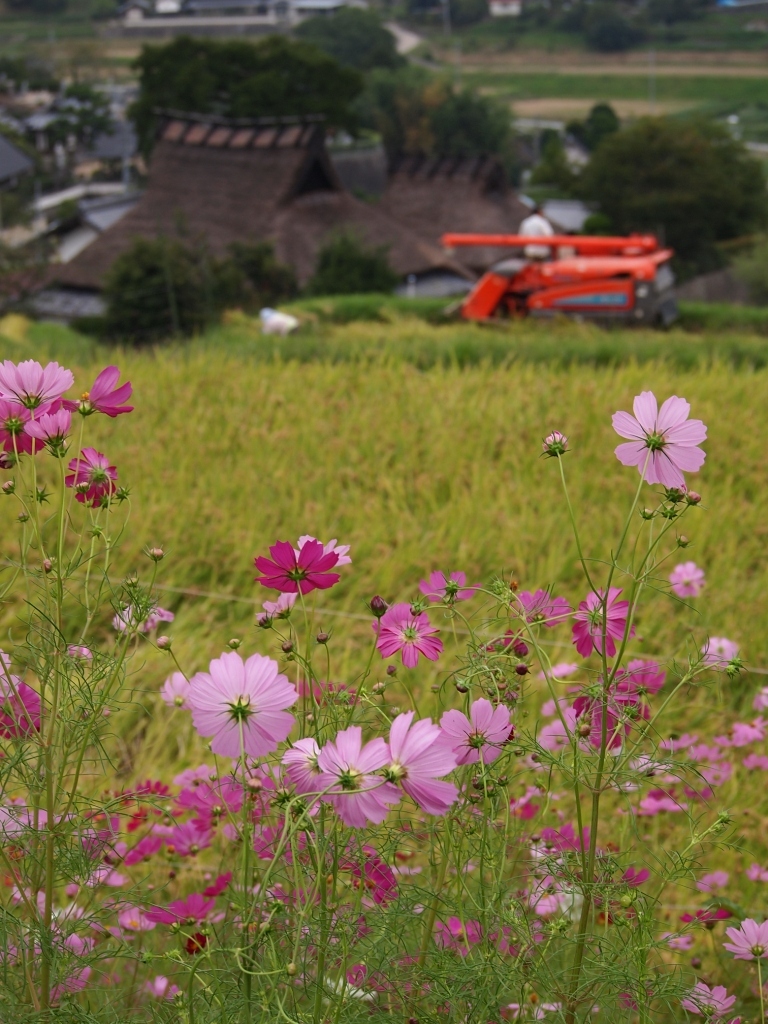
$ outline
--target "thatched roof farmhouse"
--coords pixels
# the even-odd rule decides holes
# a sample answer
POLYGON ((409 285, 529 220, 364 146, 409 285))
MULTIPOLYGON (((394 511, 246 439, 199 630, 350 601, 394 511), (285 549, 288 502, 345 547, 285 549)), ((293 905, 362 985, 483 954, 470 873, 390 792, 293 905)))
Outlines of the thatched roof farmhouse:
POLYGON ((417 230, 408 223, 408 216, 392 216, 392 205, 365 203, 344 189, 325 150, 323 121, 310 117, 235 121, 172 112, 164 118, 151 159, 147 189, 135 207, 73 260, 55 270, 54 281, 71 288, 98 290, 115 259, 138 237, 185 236, 194 241, 204 240, 214 254, 223 254, 230 243, 237 240, 272 240, 278 259, 292 265, 303 284, 312 274, 320 247, 332 233, 346 230, 357 233, 367 245, 388 247, 392 269, 404 276, 446 271, 471 277, 468 271, 438 246, 441 226, 420 215, 417 230))

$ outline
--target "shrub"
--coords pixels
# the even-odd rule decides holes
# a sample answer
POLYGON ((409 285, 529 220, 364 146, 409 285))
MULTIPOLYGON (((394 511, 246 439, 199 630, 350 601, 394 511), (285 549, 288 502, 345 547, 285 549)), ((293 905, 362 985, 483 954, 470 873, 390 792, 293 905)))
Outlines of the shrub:
POLYGON ((309 18, 300 24, 295 31, 296 37, 315 46, 343 65, 367 72, 376 67, 397 68, 406 62, 397 52, 394 37, 383 25, 380 17, 374 11, 350 7, 345 7, 331 16, 321 15, 309 18))
POLYGON ((328 295, 362 293, 390 292, 399 281, 399 277, 389 266, 386 247, 374 249, 366 248, 355 235, 341 234, 328 241, 319 251, 315 272, 307 288, 310 295, 328 295))
POLYGON ((644 35, 628 21, 613 5, 600 3, 591 7, 585 19, 586 40, 590 47, 601 52, 619 52, 624 51, 638 44, 644 35))
POLYGON ((566 130, 586 147, 590 150, 596 149, 603 139, 620 129, 620 121, 610 104, 604 103, 599 103, 594 105, 585 121, 572 121, 566 126, 566 130))
POLYGON ((738 257, 734 261, 734 267, 737 274, 748 287, 752 301, 759 305, 768 305, 768 240, 762 240, 749 254, 738 257))

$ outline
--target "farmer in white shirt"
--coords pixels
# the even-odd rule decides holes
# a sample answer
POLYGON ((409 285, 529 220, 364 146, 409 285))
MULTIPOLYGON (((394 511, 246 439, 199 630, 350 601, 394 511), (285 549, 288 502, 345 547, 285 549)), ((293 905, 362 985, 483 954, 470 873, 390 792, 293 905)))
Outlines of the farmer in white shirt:
MULTIPOLYGON (((540 206, 536 204, 531 215, 522 221, 519 230, 520 236, 535 237, 551 237, 555 234, 549 221, 544 217, 540 206)), ((546 260, 550 254, 550 247, 542 245, 529 244, 525 248, 525 257, 532 260, 546 260)))

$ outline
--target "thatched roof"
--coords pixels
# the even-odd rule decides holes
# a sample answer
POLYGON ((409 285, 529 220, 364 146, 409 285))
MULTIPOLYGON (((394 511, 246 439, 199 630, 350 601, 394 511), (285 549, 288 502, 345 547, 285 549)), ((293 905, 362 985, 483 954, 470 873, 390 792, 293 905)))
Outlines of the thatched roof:
MULTIPOLYGON (((435 244, 445 232, 516 233, 523 219, 531 213, 507 185, 503 167, 496 157, 426 157, 410 156, 394 160, 390 168, 389 182, 379 205, 381 210, 435 244)), ((498 250, 471 249, 461 252, 461 260, 477 268, 484 268, 502 256, 498 250)))
POLYGON ((182 114, 168 114, 163 120, 150 164, 148 188, 133 210, 68 264, 56 269, 51 277, 64 286, 100 289, 107 270, 136 237, 185 236, 197 244, 203 239, 213 253, 221 256, 233 241, 272 240, 277 257, 293 266, 302 284, 311 276, 319 249, 332 232, 354 230, 368 245, 389 246, 389 259, 395 271, 403 275, 441 268, 468 273, 440 249, 434 229, 424 237, 380 207, 364 203, 344 190, 324 149, 324 127, 317 117, 236 121, 182 114))

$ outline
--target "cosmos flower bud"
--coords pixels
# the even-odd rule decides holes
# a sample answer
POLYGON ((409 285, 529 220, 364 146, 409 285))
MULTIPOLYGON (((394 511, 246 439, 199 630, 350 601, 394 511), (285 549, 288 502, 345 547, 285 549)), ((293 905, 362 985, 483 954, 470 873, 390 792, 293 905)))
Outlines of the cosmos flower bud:
POLYGON ((392 676, 396 675, 397 669, 397 665, 388 665, 386 671, 387 675, 392 676))
POLYGON ((384 615, 388 607, 387 603, 379 595, 375 595, 369 603, 369 608, 376 618, 379 619, 384 615))
POLYGON ((330 637, 328 633, 324 632, 317 633, 316 639, 317 643, 323 645, 327 643, 330 637))
POLYGON ((568 439, 565 435, 558 431, 554 431, 543 440, 542 444, 543 454, 549 457, 559 457, 565 454, 568 449, 568 439))
POLYGON ((227 646, 232 650, 238 650, 242 644, 242 640, 238 638, 231 638, 228 642, 227 646))
POLYGON ((692 491, 688 491, 686 495, 686 502, 690 505, 698 505, 702 500, 701 496, 698 492, 692 491))
POLYGON ((170 650, 172 643, 172 639, 168 636, 164 635, 159 637, 158 636, 156 643, 158 648, 162 650, 170 650))
POLYGON ((6 480, 2 486, 2 492, 7 495, 12 495, 15 491, 15 481, 11 480, 6 480))
POLYGON ((146 552, 149 558, 154 561, 157 562, 161 561, 165 555, 163 548, 156 546, 154 547, 148 548, 146 552))
POLYGON ((518 658, 524 658, 528 653, 529 649, 527 644, 522 639, 518 638, 512 644, 512 649, 518 658))
POLYGON ((46 574, 50 573, 53 567, 53 562, 47 558, 43 560, 42 565, 43 569, 46 574))
POLYGON ((685 548, 689 546, 690 540, 684 535, 682 535, 677 538, 677 546, 681 548, 685 548))
POLYGON ((294 646, 292 640, 286 640, 281 646, 282 651, 286 654, 292 653, 294 646))
POLYGON ((523 676, 529 673, 529 668, 527 664, 523 663, 519 663, 515 668, 516 675, 523 676))

